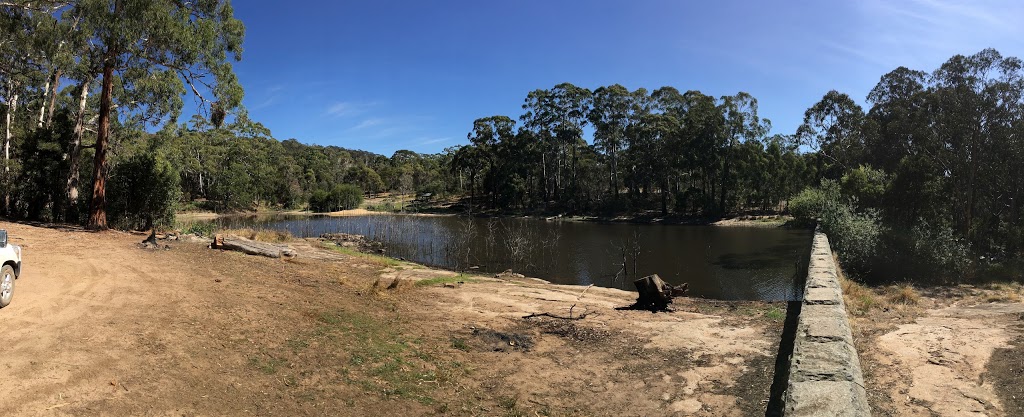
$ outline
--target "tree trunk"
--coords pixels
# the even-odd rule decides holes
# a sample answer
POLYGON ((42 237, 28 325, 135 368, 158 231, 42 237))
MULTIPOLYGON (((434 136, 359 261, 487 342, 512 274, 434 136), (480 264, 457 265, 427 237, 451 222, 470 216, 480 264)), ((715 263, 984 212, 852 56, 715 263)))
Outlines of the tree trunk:
POLYGON ((3 212, 10 215, 11 202, 10 197, 10 167, 11 163, 10 150, 13 137, 12 128, 13 118, 17 108, 18 94, 13 92, 15 87, 14 82, 9 82, 8 87, 8 93, 11 94, 7 106, 4 142, 3 146, 4 152, 4 179, 5 183, 3 212))
POLYGON ((89 91, 89 86, 92 81, 92 77, 81 83, 79 87, 79 94, 78 111, 76 115, 75 124, 68 156, 69 162, 69 170, 65 188, 65 196, 67 199, 67 212, 65 215, 65 220, 69 220, 70 214, 77 212, 77 207, 79 195, 80 153, 85 130, 85 115, 89 91))
POLYGON ((668 202, 668 196, 669 190, 668 181, 667 177, 662 179, 661 190, 661 211, 663 216, 667 216, 668 214, 667 206, 668 202))
POLYGON ((542 193, 544 200, 543 204, 543 208, 546 209, 549 198, 549 190, 547 170, 546 159, 546 152, 542 149, 541 153, 542 159, 542 193))
POLYGON ((115 55, 112 49, 107 52, 104 62, 98 132, 95 147, 95 153, 93 173, 93 193, 90 208, 90 217, 88 223, 88 228, 101 230, 108 228, 105 206, 105 185, 106 175, 105 168, 107 148, 109 138, 112 108, 112 96, 114 64, 115 55))
POLYGON ((250 240, 239 236, 216 234, 210 248, 237 251, 252 255, 263 256, 273 258, 281 258, 290 259, 298 255, 295 250, 285 245, 278 245, 250 240))
POLYGON ((619 194, 619 190, 617 186, 618 182, 617 167, 617 154, 613 147, 611 151, 611 185, 615 201, 618 201, 619 194))
POLYGON ((42 128, 44 124, 47 106, 46 105, 48 96, 50 89, 51 81, 52 77, 46 79, 47 80, 42 90, 42 96, 40 102, 40 106, 38 119, 37 124, 37 128, 42 128))
POLYGON ((726 200, 731 180, 730 178, 731 172, 731 160, 733 145, 732 139, 730 139, 729 147, 727 147, 723 166, 722 181, 719 196, 719 211, 724 214, 726 211, 726 200))
POLYGON ((51 88, 50 101, 47 117, 45 122, 45 126, 51 126, 53 118, 56 104, 56 100, 58 92, 59 83, 62 71, 59 69, 55 70, 51 84, 51 88))

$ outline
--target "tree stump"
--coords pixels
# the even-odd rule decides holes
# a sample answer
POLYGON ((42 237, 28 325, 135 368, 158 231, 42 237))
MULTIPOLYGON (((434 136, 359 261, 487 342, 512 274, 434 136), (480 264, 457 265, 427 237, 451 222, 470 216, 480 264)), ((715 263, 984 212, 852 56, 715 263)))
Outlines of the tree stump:
POLYGON ((634 307, 640 309, 665 310, 672 301, 673 297, 685 295, 688 284, 684 284, 677 286, 673 286, 663 281, 656 273, 633 281, 638 291, 638 298, 634 307))

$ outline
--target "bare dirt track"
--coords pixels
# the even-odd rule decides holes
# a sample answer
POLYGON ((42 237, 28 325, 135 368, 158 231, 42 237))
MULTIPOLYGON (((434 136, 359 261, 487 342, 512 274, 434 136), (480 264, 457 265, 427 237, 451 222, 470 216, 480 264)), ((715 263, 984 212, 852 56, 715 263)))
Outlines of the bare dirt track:
POLYGON ((0 362, 0 406, 10 415, 540 415, 670 415, 741 416, 764 414, 785 304, 679 301, 671 314, 616 310, 632 302, 632 293, 592 287, 581 299, 582 287, 468 277, 365 256, 327 252, 312 242, 295 244, 305 252, 290 262, 211 250, 199 243, 170 242, 171 250, 143 250, 136 245, 144 236, 118 232, 88 232, 73 228, 0 223, 24 249, 24 269, 12 305, 0 311, 4 353, 0 362), (523 319, 528 313, 566 314, 573 303, 575 316, 586 311, 586 319, 569 321, 543 317, 523 319), (394 289, 385 288, 396 277, 404 278, 394 289), (431 278, 430 285, 416 285, 414 281, 431 278))

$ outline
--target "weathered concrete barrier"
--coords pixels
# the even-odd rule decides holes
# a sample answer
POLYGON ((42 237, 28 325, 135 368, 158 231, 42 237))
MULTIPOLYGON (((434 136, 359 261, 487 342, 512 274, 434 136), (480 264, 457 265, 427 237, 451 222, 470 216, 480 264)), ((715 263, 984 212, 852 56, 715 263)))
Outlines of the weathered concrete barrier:
POLYGON ((815 416, 870 416, 859 359, 855 348, 836 267, 826 234, 816 231, 814 236, 803 301, 800 312, 790 365, 789 380, 784 402, 786 417, 815 416))

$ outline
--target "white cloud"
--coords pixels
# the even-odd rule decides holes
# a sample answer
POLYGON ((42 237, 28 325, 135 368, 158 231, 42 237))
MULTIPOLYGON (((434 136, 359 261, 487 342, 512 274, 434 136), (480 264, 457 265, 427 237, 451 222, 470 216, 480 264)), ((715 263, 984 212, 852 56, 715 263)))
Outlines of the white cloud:
POLYGON ((421 145, 427 145, 441 143, 446 142, 451 140, 451 138, 449 137, 441 137, 439 138, 425 138, 419 141, 420 146, 421 145))
POLYGON ((970 55, 988 47, 994 47, 1004 55, 1019 56, 1024 52, 1024 26, 1018 23, 1024 12, 1024 3, 1017 0, 866 0, 858 2, 862 18, 862 24, 855 39, 841 47, 832 49, 883 67, 886 71, 901 66, 922 70, 930 71, 952 56, 958 54, 970 55))
POLYGON ((357 107, 355 104, 348 102, 337 102, 332 104, 326 109, 326 113, 331 116, 338 117, 350 116, 355 112, 357 107))
POLYGON ((349 129, 351 131, 364 129, 384 124, 387 121, 383 118, 370 118, 364 120, 357 125, 349 129))

